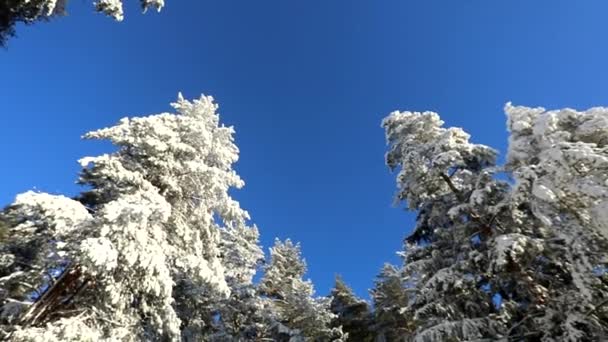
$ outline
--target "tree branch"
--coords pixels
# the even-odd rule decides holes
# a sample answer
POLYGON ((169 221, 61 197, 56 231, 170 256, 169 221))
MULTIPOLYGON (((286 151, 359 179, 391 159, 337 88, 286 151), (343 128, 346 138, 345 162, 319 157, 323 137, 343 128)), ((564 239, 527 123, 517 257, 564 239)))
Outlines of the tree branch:
POLYGON ((461 192, 453 183, 450 177, 447 175, 443 173, 441 173, 441 178, 446 182, 448 186, 456 196, 459 200, 459 201, 464 202, 465 200, 461 192))
POLYGON ((597 305, 592 309, 588 311, 585 315, 586 318, 595 312, 600 308, 605 305, 608 304, 608 299, 604 300, 604 301, 597 305))

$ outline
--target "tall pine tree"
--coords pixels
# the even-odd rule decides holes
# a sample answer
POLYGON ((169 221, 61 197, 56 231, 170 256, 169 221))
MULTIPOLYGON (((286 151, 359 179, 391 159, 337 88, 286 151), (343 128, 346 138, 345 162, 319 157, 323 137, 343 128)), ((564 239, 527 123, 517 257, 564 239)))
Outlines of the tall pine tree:
MULTIPOLYGON (((498 323, 492 321, 489 316, 493 310, 491 298, 483 289, 484 274, 479 264, 483 252, 479 251, 472 239, 485 241, 490 238, 494 223, 484 214, 497 211, 491 204, 504 188, 492 180, 490 173, 495 163, 496 152, 488 147, 470 143, 468 134, 458 128, 444 128, 443 123, 435 113, 394 112, 383 121, 390 149, 386 157, 388 167, 400 170, 397 179, 398 190, 397 200, 406 201, 410 209, 418 210, 417 224, 412 235, 408 238, 404 257, 403 284, 411 295, 403 311, 408 311, 416 321, 417 331, 413 334, 419 341, 434 341, 449 338, 473 339, 495 336, 498 323)), ((397 297, 387 300, 397 302, 397 297)))
POLYGON ((141 118, 123 119, 115 126, 89 133, 85 138, 109 140, 118 147, 118 152, 80 160, 84 168, 79 181, 91 187, 76 201, 59 196, 34 193, 21 194, 7 213, 13 225, 8 229, 11 236, 24 235, 22 239, 14 239, 3 245, 3 272, 12 272, 3 277, 3 281, 25 283, 30 289, 17 288, 18 298, 4 296, 2 314, 8 336, 15 341, 90 340, 202 340, 214 332, 215 316, 224 301, 243 284, 250 282, 261 253, 257 244, 257 230, 247 226, 248 215, 229 194, 229 189, 243 187, 243 182, 231 167, 238 158, 238 150, 233 141, 233 129, 220 124, 216 105, 209 96, 190 102, 180 97, 174 105, 176 113, 165 113, 141 118))

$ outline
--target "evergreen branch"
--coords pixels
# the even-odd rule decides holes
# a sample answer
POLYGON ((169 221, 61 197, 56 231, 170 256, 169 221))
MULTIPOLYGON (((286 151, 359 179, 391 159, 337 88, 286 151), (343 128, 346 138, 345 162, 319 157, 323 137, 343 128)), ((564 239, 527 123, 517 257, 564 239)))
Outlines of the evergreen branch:
POLYGON ((455 194, 459 201, 464 202, 465 202, 466 199, 463 197, 461 192, 454 184, 449 176, 444 173, 441 173, 441 177, 446 183, 453 193, 455 194))
POLYGON ((520 326, 528 320, 534 318, 539 317, 543 315, 543 313, 534 313, 536 314, 531 314, 527 315, 521 320, 510 328, 507 333, 507 336, 509 336, 509 339, 514 338, 510 336, 513 330, 514 330, 520 326))
POLYGON ((604 300, 604 301, 597 305, 592 309, 588 311, 585 315, 586 318, 595 312, 603 306, 607 304, 608 304, 608 299, 604 300))

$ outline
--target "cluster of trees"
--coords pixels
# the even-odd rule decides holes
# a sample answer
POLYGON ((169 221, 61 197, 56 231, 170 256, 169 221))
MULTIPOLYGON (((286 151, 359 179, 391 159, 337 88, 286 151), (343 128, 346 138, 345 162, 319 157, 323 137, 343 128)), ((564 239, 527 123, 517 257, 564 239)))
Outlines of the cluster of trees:
POLYGON ((265 276, 256 284, 251 280, 264 257, 258 242, 258 229, 248 224, 249 216, 229 194, 229 189, 243 187, 243 182, 231 167, 238 160, 238 149, 233 140, 233 129, 220 124, 216 105, 210 96, 189 102, 180 96, 174 106, 176 112, 122 120, 115 126, 88 133, 87 139, 107 139, 119 148, 114 153, 80 159, 83 169, 78 180, 88 189, 75 198, 32 192, 23 193, 1 213, 4 236, 0 249, 0 339, 16 341, 133 341, 149 340, 220 341, 245 340, 301 341, 311 338, 319 340, 339 340, 343 332, 330 326, 333 318, 329 298, 315 298, 312 284, 302 278, 307 270, 298 246, 290 241, 277 241, 264 268, 265 276))
POLYGON ((298 244, 277 240, 267 261, 258 243, 258 228, 249 223, 249 215, 228 192, 245 184, 233 169, 239 151, 233 140, 233 129, 222 125, 211 96, 189 101, 179 96, 174 112, 122 120, 114 126, 85 134, 86 139, 109 139, 118 149, 113 153, 81 159, 79 182, 87 189, 75 198, 30 191, 17 196, 15 202, 0 212, 0 339, 15 341, 415 341, 595 341, 608 339, 608 145, 608 109, 596 108, 584 112, 505 106, 511 135, 506 166, 496 166, 496 150, 469 142, 469 135, 459 128, 445 128, 437 113, 394 112, 383 121, 388 143, 387 166, 397 171, 397 199, 418 212, 416 226, 404 242, 401 265, 386 265, 377 276, 370 303, 357 297, 340 278, 328 297, 316 297, 311 283, 303 278, 307 269, 298 244), (260 281, 252 281, 257 270, 264 271, 260 281))
POLYGON ((396 199, 418 213, 414 231, 405 239, 401 266, 386 265, 381 272, 372 291, 373 311, 359 301, 338 281, 332 300, 350 304, 332 306, 344 331, 358 341, 608 341, 608 131, 608 108, 594 108, 582 113, 569 109, 550 111, 540 108, 517 107, 507 104, 505 108, 510 138, 506 165, 496 166, 497 152, 486 146, 470 143, 468 134, 458 128, 445 128, 437 113, 394 112, 383 121, 389 147, 385 162, 391 169, 398 170, 396 199))
MULTIPOLYGON (((446 128, 436 113, 393 113, 383 122, 390 148, 386 158, 388 166, 398 170, 398 200, 406 201, 410 209, 418 210, 417 225, 405 242, 402 267, 396 270, 389 267, 382 272, 383 278, 400 283, 397 293, 385 296, 396 298, 406 297, 407 304, 389 308, 394 312, 390 317, 387 340, 442 341, 446 340, 517 341, 598 341, 608 339, 608 279, 606 275, 608 224, 608 108, 593 108, 584 113, 571 110, 546 111, 542 108, 517 107, 507 104, 505 110, 511 135, 506 165, 496 167, 496 152, 488 147, 470 143, 468 134, 457 128, 446 128)), ((381 302, 376 310, 384 310, 381 302)))

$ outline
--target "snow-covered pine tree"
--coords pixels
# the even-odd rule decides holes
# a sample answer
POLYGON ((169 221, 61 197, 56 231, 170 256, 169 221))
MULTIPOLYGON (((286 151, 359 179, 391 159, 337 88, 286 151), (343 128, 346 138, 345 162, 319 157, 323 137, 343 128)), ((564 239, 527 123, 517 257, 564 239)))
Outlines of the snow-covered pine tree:
POLYGON ((20 298, 3 297, 3 318, 11 323, 8 327, 10 339, 17 341, 178 340, 201 340, 213 332, 217 308, 230 295, 231 283, 249 281, 260 254, 257 245, 257 231, 245 225, 249 215, 228 195, 229 188, 242 188, 243 182, 233 170, 231 165, 238 160, 238 149, 233 142, 233 129, 220 124, 216 106, 210 96, 189 102, 180 97, 174 105, 177 114, 166 113, 140 118, 122 119, 118 125, 89 133, 85 137, 91 139, 107 139, 119 147, 118 152, 80 160, 84 168, 79 181, 91 187, 76 201, 59 196, 31 193, 20 195, 9 211, 10 235, 22 233, 24 239, 3 244, 2 272, 10 272, 2 281, 19 279, 24 273, 31 292, 19 290, 20 298), (35 261, 30 265, 22 265, 19 245, 30 243, 36 254, 24 256, 35 261), (230 237, 224 244, 243 247, 223 254, 222 239, 223 235, 230 237), (44 257, 51 251, 61 263, 48 265, 44 257), (56 271, 60 273, 56 280, 42 274, 56 271), (27 303, 38 288, 44 292, 27 303), (243 252, 242 259, 234 254, 243 252))
POLYGON ((330 310, 331 299, 327 298, 313 298, 314 292, 312 282, 303 280, 307 265, 301 256, 300 244, 294 244, 288 239, 284 242, 277 239, 274 245, 270 250, 270 261, 265 269, 265 273, 259 285, 259 292, 267 298, 267 319, 272 330, 272 340, 277 341, 287 341, 291 342, 306 341, 341 341, 343 337, 340 328, 331 328, 331 322, 335 317, 330 310))
POLYGON ((347 336, 349 341, 353 341, 370 342, 374 341, 374 336, 371 329, 372 319, 371 311, 369 305, 366 301, 359 298, 355 295, 350 287, 343 281, 341 277, 337 276, 335 280, 335 285, 331 292, 331 298, 330 311, 336 315, 331 326, 337 328, 341 327, 343 332, 347 336))
POLYGON ((259 340, 270 336, 270 328, 264 316, 264 301, 259 295, 253 280, 256 270, 263 261, 263 253, 258 243, 259 234, 256 227, 242 227, 221 230, 222 237, 220 247, 221 255, 226 271, 226 277, 231 293, 229 297, 221 301, 217 312, 214 333, 208 337, 209 340, 218 341, 236 341, 259 340))
POLYGON ((608 284, 605 274, 608 255, 608 108, 593 108, 581 113, 571 109, 547 111, 543 108, 516 107, 508 103, 505 108, 508 118, 508 127, 511 134, 507 159, 507 170, 511 172, 515 182, 512 192, 512 206, 515 210, 514 224, 524 231, 535 226, 542 238, 531 242, 521 238, 510 239, 511 261, 529 260, 532 268, 527 276, 528 281, 533 279, 536 301, 528 303, 530 308, 516 329, 520 335, 531 335, 543 340, 578 341, 596 341, 608 339, 608 284))
POLYGON ((376 337, 375 342, 403 341, 408 339, 415 330, 415 321, 411 312, 408 308, 409 303, 409 299, 401 270, 390 264, 385 264, 383 268, 375 281, 375 285, 371 292, 374 305, 374 322, 373 329, 376 337))
MULTIPOLYGON (((410 209, 419 210, 415 230, 406 240, 402 285, 410 295, 407 306, 402 308, 403 313, 409 312, 415 320, 416 330, 410 337, 418 341, 437 341, 452 338, 464 340, 496 337, 503 324, 490 318, 494 312, 491 296, 482 286, 486 280, 483 245, 490 239, 498 224, 493 218, 500 210, 500 203, 506 192, 506 185, 493 179, 492 174, 497 152, 488 147, 470 143, 468 134, 457 128, 445 128, 437 113, 394 112, 383 121, 389 147, 386 157, 387 165, 392 169, 399 169, 397 201, 406 201, 410 209)), ((398 298, 387 298, 388 302, 398 302, 398 298)))
MULTIPOLYGON (((9 37, 14 36, 15 32, 14 28, 17 23, 31 24, 37 21, 46 20, 58 15, 64 15, 68 0, 4 0, 0 2, 0 46, 4 45, 9 37)), ((97 11, 102 12, 114 18, 115 20, 120 21, 124 19, 123 4, 123 0, 100 0, 93 3, 97 11)), ((139 0, 144 11, 150 8, 154 8, 160 11, 164 5, 164 0, 139 0)))

